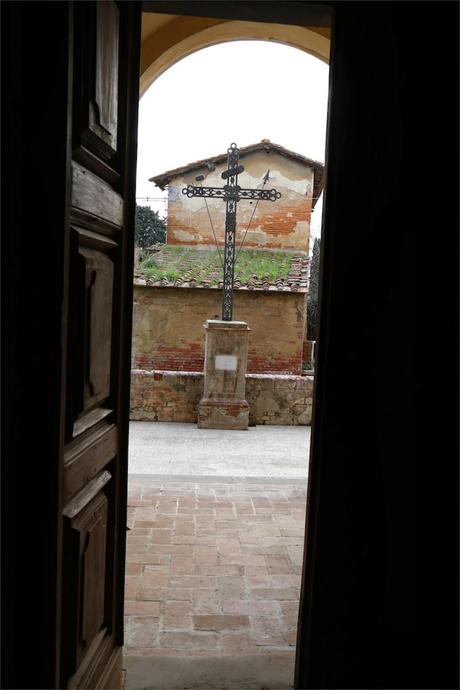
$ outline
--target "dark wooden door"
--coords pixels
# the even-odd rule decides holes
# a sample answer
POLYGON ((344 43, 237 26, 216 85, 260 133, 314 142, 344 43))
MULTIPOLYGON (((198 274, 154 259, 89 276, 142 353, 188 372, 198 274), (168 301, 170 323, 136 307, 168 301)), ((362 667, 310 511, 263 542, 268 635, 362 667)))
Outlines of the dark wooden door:
POLYGON ((66 336, 63 352, 66 375, 65 394, 62 499, 62 584, 60 654, 60 688, 120 688, 123 635, 123 594, 126 521, 127 448, 130 351, 135 148, 137 121, 140 10, 138 4, 105 0, 101 2, 74 2, 70 64, 72 68, 71 143, 69 213, 67 248, 67 292, 65 303, 66 336))

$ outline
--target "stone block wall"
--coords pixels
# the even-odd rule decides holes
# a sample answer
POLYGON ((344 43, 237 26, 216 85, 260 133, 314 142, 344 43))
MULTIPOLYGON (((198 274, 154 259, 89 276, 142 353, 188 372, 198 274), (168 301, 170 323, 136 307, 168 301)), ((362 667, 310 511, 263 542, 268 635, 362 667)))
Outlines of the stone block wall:
MULTIPOLYGON (((134 285, 134 298, 132 369, 202 372, 204 364, 204 325, 207 319, 220 319, 222 292, 216 289, 144 286, 134 285)), ((240 289, 234 291, 234 302, 233 319, 247 322, 250 329, 247 371, 253 373, 301 374, 302 349, 305 330, 306 308, 306 292, 253 291, 240 289)))
POLYGON ((131 374, 131 390, 130 419, 136 421, 189 422, 196 422, 198 404, 202 396, 204 377, 203 373, 187 372, 133 370, 131 374))
POLYGON ((246 376, 246 398, 249 404, 249 423, 283 425, 310 425, 312 416, 312 405, 314 376, 250 375, 246 376))
MULTIPOLYGON (((136 421, 188 422, 196 424, 198 405, 203 393, 203 373, 193 372, 133 370, 131 380, 131 398, 130 419, 136 421)), ((246 398, 250 406, 249 415, 250 424, 297 425, 311 425, 313 386, 313 376, 278 375, 261 375, 247 374, 246 379, 246 398)))

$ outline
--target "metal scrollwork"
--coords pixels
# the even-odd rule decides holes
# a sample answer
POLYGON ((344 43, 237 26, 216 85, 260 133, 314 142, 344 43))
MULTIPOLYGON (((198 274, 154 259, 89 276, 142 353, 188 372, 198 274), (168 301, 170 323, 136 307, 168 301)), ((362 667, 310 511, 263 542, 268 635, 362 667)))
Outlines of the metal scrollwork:
POLYGON ((275 201, 281 197, 281 193, 274 189, 268 190, 249 189, 241 188, 238 184, 238 175, 244 171, 244 167, 239 164, 239 150, 233 142, 227 150, 227 170, 222 173, 222 178, 229 181, 222 188, 216 187, 206 187, 190 185, 182 189, 182 193, 189 198, 197 197, 216 198, 222 198, 226 203, 225 239, 222 316, 222 321, 232 321, 233 292, 235 255, 236 216, 237 203, 243 199, 275 201))

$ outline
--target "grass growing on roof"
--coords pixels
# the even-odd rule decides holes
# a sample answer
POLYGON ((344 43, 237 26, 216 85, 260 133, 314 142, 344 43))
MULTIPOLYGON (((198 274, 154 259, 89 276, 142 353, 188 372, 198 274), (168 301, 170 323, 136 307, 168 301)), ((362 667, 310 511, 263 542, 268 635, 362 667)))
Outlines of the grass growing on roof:
POLYGON ((247 283, 254 274, 258 280, 262 280, 266 275, 272 284, 276 278, 286 279, 288 275, 294 252, 273 252, 268 250, 244 249, 237 256, 237 260, 235 266, 235 275, 240 280, 242 284, 247 283))
MULTIPOLYGON (((216 286, 223 277, 221 257, 223 261, 224 248, 220 248, 220 258, 216 249, 203 250, 191 247, 168 245, 163 245, 159 252, 143 252, 136 272, 156 281, 166 278, 172 282, 187 274, 186 280, 195 279, 199 285, 204 279, 212 286, 216 286)), ((239 279, 242 285, 246 284, 255 274, 257 280, 261 280, 267 275, 271 284, 277 278, 286 279, 294 256, 295 252, 274 251, 258 249, 243 249, 239 252, 236 248, 235 279, 239 279)))

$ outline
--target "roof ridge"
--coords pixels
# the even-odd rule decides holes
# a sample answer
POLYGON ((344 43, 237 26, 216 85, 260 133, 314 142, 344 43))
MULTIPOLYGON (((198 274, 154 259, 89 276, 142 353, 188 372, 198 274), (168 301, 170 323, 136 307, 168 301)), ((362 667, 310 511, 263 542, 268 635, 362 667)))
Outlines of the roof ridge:
MULTIPOLYGON (((248 155, 251 151, 272 149, 285 156, 294 158, 299 161, 307 163, 321 171, 324 169, 324 163, 310 158, 286 148, 267 139, 260 140, 260 142, 239 148, 240 156, 248 155)), ((174 168, 149 178, 149 181, 154 182, 155 185, 162 189, 168 184, 167 178, 171 178, 179 175, 187 171, 202 167, 206 167, 210 164, 225 160, 227 156, 227 152, 196 161, 191 162, 185 165, 174 168)))

